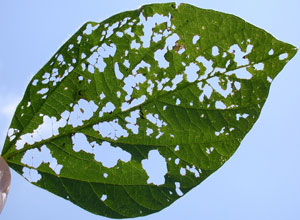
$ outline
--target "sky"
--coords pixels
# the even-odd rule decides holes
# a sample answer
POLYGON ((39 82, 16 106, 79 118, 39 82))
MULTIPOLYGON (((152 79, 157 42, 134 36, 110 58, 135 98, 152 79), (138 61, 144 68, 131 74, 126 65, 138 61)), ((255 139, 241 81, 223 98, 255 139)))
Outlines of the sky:
MULTIPOLYGON (((170 206, 155 214, 137 219, 150 220, 171 219, 175 220, 184 218, 214 220, 261 219, 266 220, 299 219, 300 213, 300 153, 299 125, 300 121, 299 108, 300 88, 298 84, 300 80, 300 72, 297 65, 300 61, 299 52, 287 65, 273 82, 268 99, 257 122, 244 139, 238 150, 226 164, 203 182, 170 206)), ((16 106, 21 99, 27 85, 32 77, 50 58, 66 40, 74 34, 79 27, 88 21, 101 21, 119 12, 136 9, 141 5, 163 1, 132 0, 128 1, 112 0, 108 1, 90 0, 42 0, 0 0, 0 78, 0 150, 2 148, 6 134, 16 106)), ((300 31, 299 27, 300 15, 300 2, 296 0, 256 0, 246 1, 228 0, 224 1, 216 0, 205 1, 199 0, 186 0, 186 2, 201 8, 206 8, 237 15, 254 25, 264 29, 280 40, 300 47, 300 31)), ((25 220, 80 219, 90 220, 106 218, 92 214, 67 201, 29 183, 21 176, 12 170, 12 182, 6 205, 0 218, 4 220, 21 219, 25 220)))

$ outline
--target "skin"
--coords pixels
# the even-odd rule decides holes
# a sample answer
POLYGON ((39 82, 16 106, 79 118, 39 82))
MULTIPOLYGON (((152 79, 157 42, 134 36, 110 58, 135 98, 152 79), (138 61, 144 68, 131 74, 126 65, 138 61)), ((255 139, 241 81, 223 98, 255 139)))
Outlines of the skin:
POLYGON ((9 191, 11 180, 11 175, 10 170, 8 166, 8 165, 4 159, 0 156, 0 213, 1 213, 6 201, 7 196, 9 191))

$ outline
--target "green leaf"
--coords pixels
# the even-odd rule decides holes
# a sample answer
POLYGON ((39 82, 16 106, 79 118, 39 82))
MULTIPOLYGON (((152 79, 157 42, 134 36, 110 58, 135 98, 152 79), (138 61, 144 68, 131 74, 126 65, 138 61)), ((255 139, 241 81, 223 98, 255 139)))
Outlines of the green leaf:
POLYGON ((295 47, 277 40, 266 32, 235 16, 211 10, 202 9, 186 4, 169 3, 146 5, 137 10, 118 14, 100 23, 88 22, 64 44, 43 68, 33 77, 14 115, 2 153, 3 157, 11 167, 34 184, 62 197, 93 213, 114 218, 124 218, 142 216, 158 211, 168 206, 201 182, 223 165, 234 153, 247 133, 255 123, 267 98, 271 82, 297 51, 295 47))

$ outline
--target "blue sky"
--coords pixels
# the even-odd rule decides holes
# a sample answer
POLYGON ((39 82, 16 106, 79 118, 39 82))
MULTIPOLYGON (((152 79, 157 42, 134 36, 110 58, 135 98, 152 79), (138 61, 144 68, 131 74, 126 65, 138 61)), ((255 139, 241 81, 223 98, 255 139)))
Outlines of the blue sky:
MULTIPOLYGON (((276 220, 286 219, 293 220, 299 219, 300 213, 300 171, 300 150, 299 127, 300 121, 299 108, 300 88, 298 84, 300 77, 299 67, 300 57, 299 52, 273 82, 268 99, 262 111, 260 118, 245 138, 237 152, 225 165, 201 184, 169 207, 158 213, 140 219, 151 220, 188 218, 192 220, 196 219, 229 220, 241 219, 245 220, 250 219, 276 220)), ((86 21, 100 21, 119 12, 135 9, 144 4, 167 1, 156 1, 134 0, 127 1, 71 0, 41 0, 1 0, 0 5, 0 25, 1 29, 0 42, 0 150, 1 148, 15 107, 21 99, 28 83, 31 78, 49 59, 66 40, 86 21)), ((202 8, 207 8, 234 14, 259 27, 264 29, 280 40, 300 47, 300 32, 299 28, 300 14, 300 2, 296 0, 264 0, 240 1, 230 0, 224 1, 212 0, 208 1, 196 0, 184 1, 202 8)), ((87 212, 69 202, 31 184, 12 170, 12 184, 6 206, 0 218, 6 220, 22 219, 26 220, 51 219, 106 219, 87 212)))

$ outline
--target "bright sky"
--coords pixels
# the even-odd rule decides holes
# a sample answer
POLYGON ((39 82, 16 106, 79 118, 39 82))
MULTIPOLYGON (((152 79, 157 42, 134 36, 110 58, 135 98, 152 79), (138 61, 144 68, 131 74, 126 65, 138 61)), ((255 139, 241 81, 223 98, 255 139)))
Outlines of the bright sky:
MULTIPOLYGON (((272 84, 269 97, 262 111, 260 118, 243 141, 239 149, 225 165, 201 184, 169 207, 158 213, 140 219, 150 220, 171 219, 183 219, 242 220, 280 220, 284 219, 298 220, 300 215, 300 173, 298 168, 300 164, 299 156, 300 152, 299 127, 300 122, 299 107, 300 89, 299 85, 300 77, 299 69, 300 57, 299 52, 277 77, 272 84)), ((1 150, 7 130, 15 108, 21 98, 30 79, 49 59, 66 40, 86 21, 101 21, 119 12, 135 9, 144 4, 164 1, 132 0, 128 1, 70 0, 46 0, 42 1, 34 0, 1 0, 0 5, 0 25, 1 29, 0 42, 0 148, 1 150)), ((185 2, 203 8, 207 8, 234 14, 259 27, 264 29, 280 40, 300 47, 300 32, 298 24, 300 20, 300 2, 296 0, 264 0, 240 1, 230 0, 224 1, 212 0, 208 1, 196 0, 186 0, 185 2)), ((91 220, 96 219, 106 219, 87 212, 67 201, 32 185, 19 175, 12 171, 12 184, 6 206, 0 219, 9 220, 22 219, 26 220, 79 219, 91 220)))

